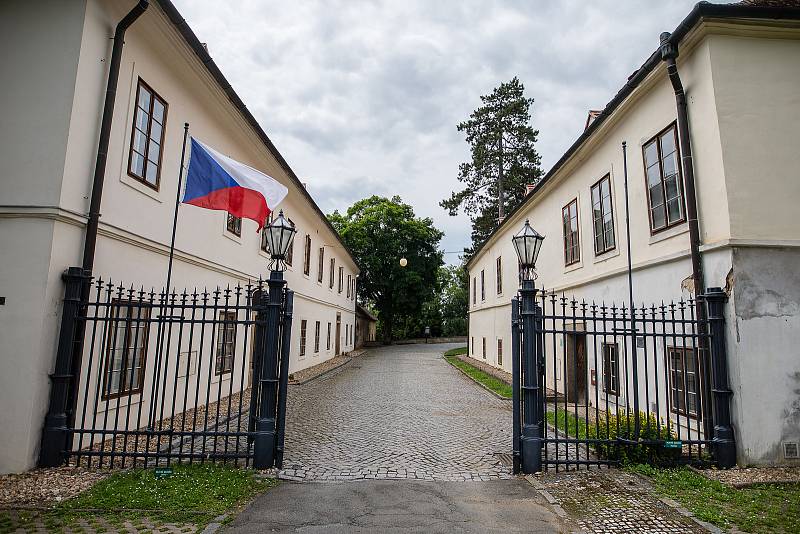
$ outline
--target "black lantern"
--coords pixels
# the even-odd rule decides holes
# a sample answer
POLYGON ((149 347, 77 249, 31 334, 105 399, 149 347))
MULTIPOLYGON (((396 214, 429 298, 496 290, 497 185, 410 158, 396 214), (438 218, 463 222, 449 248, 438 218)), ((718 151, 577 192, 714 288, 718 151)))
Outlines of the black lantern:
POLYGON ((278 216, 266 229, 266 238, 271 257, 277 270, 285 270, 285 258, 296 233, 294 225, 285 218, 281 209, 278 216))
POLYGON ((513 244, 519 259, 520 275, 522 280, 532 280, 536 277, 535 272, 535 266, 544 237, 531 227, 527 219, 523 227, 512 239, 513 244))

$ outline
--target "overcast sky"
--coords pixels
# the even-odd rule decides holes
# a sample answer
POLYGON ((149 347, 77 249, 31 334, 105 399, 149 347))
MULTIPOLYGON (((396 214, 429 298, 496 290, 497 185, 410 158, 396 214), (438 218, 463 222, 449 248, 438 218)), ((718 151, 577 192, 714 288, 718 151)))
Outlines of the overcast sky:
MULTIPOLYGON (((270 2, 262 0, 175 0, 177 6, 245 103, 325 212, 342 211, 364 196, 399 194, 421 216, 431 217, 446 234, 441 244, 446 251, 459 251, 469 244, 469 221, 466 216, 450 217, 437 203, 461 186, 456 178, 458 165, 469 157, 468 146, 455 126, 480 104, 479 96, 517 75, 524 84, 528 96, 534 98, 533 124, 540 132, 537 146, 546 172, 580 134, 589 109, 602 109, 636 68, 656 49, 660 31, 672 31, 693 6, 695 0, 627 1, 614 0, 490 1, 445 0, 411 1, 324 1, 270 2)), ((447 254, 446 261, 457 263, 457 254, 447 254)))

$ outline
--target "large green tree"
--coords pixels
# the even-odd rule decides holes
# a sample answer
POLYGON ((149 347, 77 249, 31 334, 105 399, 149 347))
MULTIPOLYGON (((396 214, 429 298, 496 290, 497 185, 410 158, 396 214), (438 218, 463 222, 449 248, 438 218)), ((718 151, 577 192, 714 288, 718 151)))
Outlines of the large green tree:
POLYGON ((525 198, 525 184, 536 184, 541 178, 540 157, 535 149, 538 133, 531 125, 531 105, 534 99, 525 97, 523 84, 515 76, 511 81, 503 83, 489 94, 481 96, 482 105, 472 112, 469 119, 457 125, 458 132, 464 132, 471 151, 471 160, 460 164, 458 180, 465 185, 462 190, 453 192, 449 199, 441 200, 440 205, 454 216, 462 209, 472 220, 472 247, 465 250, 469 256, 491 233, 497 225, 500 214, 506 215, 525 198))
POLYGON ((353 254, 361 269, 358 285, 359 300, 372 304, 377 311, 385 341, 391 341, 395 332, 395 325, 407 324, 407 319, 419 315, 426 303, 437 293, 438 285, 437 272, 443 263, 442 254, 438 249, 443 233, 435 228, 431 219, 416 217, 411 206, 402 202, 399 196, 388 198, 374 196, 356 202, 344 215, 336 211, 328 217, 344 242, 353 254), (407 259, 407 267, 402 267, 399 260, 403 257, 407 259))
POLYGON ((450 265, 440 268, 439 274, 440 292, 439 298, 442 321, 442 334, 447 337, 467 335, 468 327, 469 288, 468 273, 464 265, 454 266, 450 265))

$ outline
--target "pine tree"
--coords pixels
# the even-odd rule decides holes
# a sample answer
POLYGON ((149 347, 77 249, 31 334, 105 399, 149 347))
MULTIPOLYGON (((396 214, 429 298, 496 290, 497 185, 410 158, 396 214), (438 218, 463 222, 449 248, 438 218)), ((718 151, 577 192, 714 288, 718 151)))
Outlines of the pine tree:
POLYGON ((489 94, 481 96, 482 105, 472 112, 469 119, 457 125, 458 132, 465 132, 467 141, 471 148, 471 162, 460 163, 458 178, 465 186, 463 190, 452 193, 451 197, 439 202, 453 217, 462 208, 472 221, 472 246, 464 251, 470 256, 488 237, 496 227, 500 218, 506 215, 525 198, 525 185, 537 183, 541 178, 540 157, 534 147, 539 131, 532 129, 530 107, 534 100, 524 96, 524 86, 516 76, 510 82, 503 83, 489 94))

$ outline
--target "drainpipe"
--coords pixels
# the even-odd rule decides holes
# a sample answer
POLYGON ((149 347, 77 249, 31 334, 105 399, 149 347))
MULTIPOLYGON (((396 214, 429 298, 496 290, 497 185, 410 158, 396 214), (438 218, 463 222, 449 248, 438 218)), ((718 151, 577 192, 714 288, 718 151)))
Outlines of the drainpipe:
POLYGON ((93 268, 103 188, 109 141, 114 109, 125 32, 144 12, 149 6, 149 0, 140 0, 124 18, 120 20, 116 27, 113 39, 113 46, 101 125, 88 219, 83 252, 82 268, 89 271, 93 268))
POLYGON ((671 43, 671 33, 665 32, 660 35, 660 45, 661 59, 666 63, 667 73, 674 90, 676 100, 678 132, 681 154, 690 242, 690 250, 695 300, 695 306, 700 336, 698 340, 698 346, 701 350, 699 359, 705 392, 702 409, 705 438, 710 439, 713 433, 710 379, 710 366, 708 350, 708 340, 705 336, 706 330, 705 322, 707 315, 704 303, 700 297, 705 294, 705 289, 700 250, 700 240, 696 193, 691 142, 689 132, 687 100, 676 64, 678 53, 677 43, 671 43))
POLYGON ((677 69, 676 60, 678 54, 677 45, 670 42, 671 33, 665 32, 660 35, 662 61, 666 62, 668 75, 673 87, 676 99, 678 131, 685 188, 687 216, 689 229, 693 284, 694 282, 695 296, 702 295, 705 291, 700 253, 699 248, 700 242, 694 174, 691 143, 689 132, 687 102, 685 92, 677 69))

